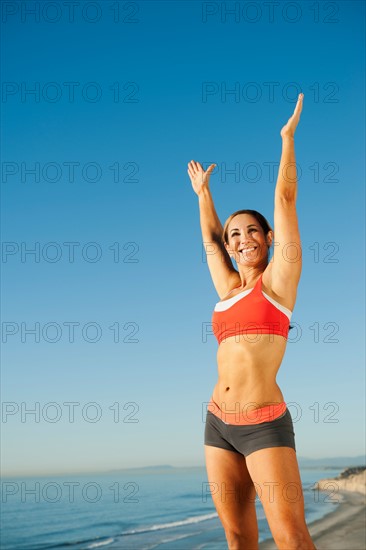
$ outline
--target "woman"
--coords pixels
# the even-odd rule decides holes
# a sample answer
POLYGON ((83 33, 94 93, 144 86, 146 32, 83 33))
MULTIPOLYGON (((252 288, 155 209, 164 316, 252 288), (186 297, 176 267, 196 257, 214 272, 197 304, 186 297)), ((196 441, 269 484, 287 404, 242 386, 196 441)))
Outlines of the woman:
POLYGON ((273 537, 279 550, 315 549, 305 522, 304 501, 297 459, 292 419, 276 380, 276 376, 285 352, 291 314, 294 308, 301 271, 301 247, 296 208, 297 185, 294 143, 294 135, 302 111, 303 94, 300 94, 293 114, 281 131, 282 153, 274 200, 274 233, 263 216, 254 210, 239 210, 229 217, 223 228, 216 213, 208 184, 214 163, 204 172, 199 162, 191 161, 188 165, 188 172, 194 190, 199 198, 200 220, 210 273, 220 299, 213 312, 212 327, 219 344, 217 355, 218 377, 207 411, 205 430, 205 454, 208 479, 213 500, 224 528, 229 550, 258 550, 258 530, 255 506, 256 494, 260 498, 273 537), (269 248, 275 243, 272 261, 268 261, 269 248), (239 271, 234 269, 230 258, 235 258, 239 271))

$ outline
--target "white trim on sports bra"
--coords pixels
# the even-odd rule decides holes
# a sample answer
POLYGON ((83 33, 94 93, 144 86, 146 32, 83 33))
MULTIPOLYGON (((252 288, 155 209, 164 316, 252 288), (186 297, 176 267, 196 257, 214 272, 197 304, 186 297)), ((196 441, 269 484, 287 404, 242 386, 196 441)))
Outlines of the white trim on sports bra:
POLYGON ((268 300, 278 309, 284 313, 288 318, 291 321, 292 311, 280 304, 275 300, 267 294, 262 290, 262 293, 265 297, 268 300))
MULTIPOLYGON (((216 303, 215 308, 214 306, 214 311, 218 311, 218 312, 227 310, 239 300, 252 292, 253 288, 242 291, 235 296, 226 300, 216 303)), ((262 293, 267 300, 271 302, 274 306, 287 316, 291 321, 292 311, 280 304, 262 290, 262 293)))
POLYGON ((216 303, 214 310, 217 311, 223 311, 227 309, 243 297, 248 294, 254 289, 252 287, 251 289, 247 289, 243 291, 242 291, 235 296, 224 301, 219 301, 221 302, 216 303))

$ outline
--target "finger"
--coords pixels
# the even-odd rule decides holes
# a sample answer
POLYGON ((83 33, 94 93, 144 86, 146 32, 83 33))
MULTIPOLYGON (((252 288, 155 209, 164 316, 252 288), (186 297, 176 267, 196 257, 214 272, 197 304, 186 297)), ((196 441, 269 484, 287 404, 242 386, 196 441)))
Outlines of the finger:
POLYGON ((207 168, 206 174, 211 174, 211 173, 214 169, 216 166, 216 164, 211 164, 208 169, 207 168))
POLYGON ((189 165, 188 170, 190 177, 194 178, 196 174, 196 172, 194 167, 190 162, 189 165))
POLYGON ((303 100, 304 94, 299 94, 298 100, 296 106, 295 105, 294 115, 300 114, 302 109, 303 104, 303 100))
POLYGON ((189 166, 192 172, 195 173, 197 171, 195 162, 193 159, 191 162, 190 160, 189 166))
POLYGON ((200 172, 199 163, 198 163, 194 161, 192 161, 192 168, 191 168, 193 173, 195 176, 200 172))
POLYGON ((198 172, 202 171, 202 168, 199 162, 193 161, 195 166, 195 170, 198 172))

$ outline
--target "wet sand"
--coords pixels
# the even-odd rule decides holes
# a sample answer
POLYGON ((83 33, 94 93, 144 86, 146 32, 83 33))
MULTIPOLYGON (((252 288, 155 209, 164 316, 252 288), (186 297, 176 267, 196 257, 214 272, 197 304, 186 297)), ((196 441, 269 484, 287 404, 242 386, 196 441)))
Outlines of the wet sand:
MULTIPOLYGON (((308 525, 308 529, 317 550, 366 550, 366 498, 364 494, 356 492, 344 491, 340 491, 343 500, 334 511, 322 518, 308 525)), ((277 547, 272 539, 268 539, 259 544, 259 550, 277 550, 277 547)))

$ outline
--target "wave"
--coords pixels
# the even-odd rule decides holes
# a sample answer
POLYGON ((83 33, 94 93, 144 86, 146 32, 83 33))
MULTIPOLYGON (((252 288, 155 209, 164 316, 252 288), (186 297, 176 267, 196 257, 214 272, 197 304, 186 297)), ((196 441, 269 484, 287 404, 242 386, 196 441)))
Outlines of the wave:
MULTIPOLYGON (((110 537, 106 538, 99 537, 91 539, 85 539, 73 541, 67 541, 49 545, 49 544, 33 546, 28 546, 26 550, 51 550, 52 548, 59 549, 69 547, 80 548, 80 545, 89 545, 83 547, 90 550, 103 547, 115 542, 116 537, 132 535, 167 529, 187 525, 198 523, 218 517, 217 512, 208 514, 189 517, 183 520, 175 521, 167 523, 148 526, 140 528, 123 531, 117 535, 114 535, 114 539, 110 537)), ((191 536, 186 534, 181 537, 191 536)), ((175 539, 173 537, 170 542, 175 539)))
POLYGON ((25 548, 19 550, 46 550, 66 548, 74 547, 79 549, 82 544, 84 549, 89 549, 100 548, 100 547, 108 545, 115 541, 115 539, 110 537, 107 538, 97 537, 92 539, 82 539, 74 541, 66 541, 53 544, 35 545, 29 545, 25 548), (88 547, 83 545, 88 544, 88 547))
POLYGON ((87 545, 87 549, 89 549, 98 548, 109 544, 115 541, 114 540, 113 538, 112 538, 110 538, 103 541, 93 543, 88 546, 87 545))
POLYGON ((197 533, 189 533, 187 534, 181 535, 177 535, 167 538, 161 540, 151 545, 141 548, 141 550, 152 550, 155 548, 167 543, 174 542, 181 539, 190 537, 193 535, 197 535, 197 533))
POLYGON ((172 528, 197 523, 218 517, 218 514, 216 512, 208 514, 202 515, 189 517, 183 520, 175 521, 167 523, 154 525, 148 527, 144 527, 121 532, 118 536, 122 536, 133 535, 153 531, 172 528))

